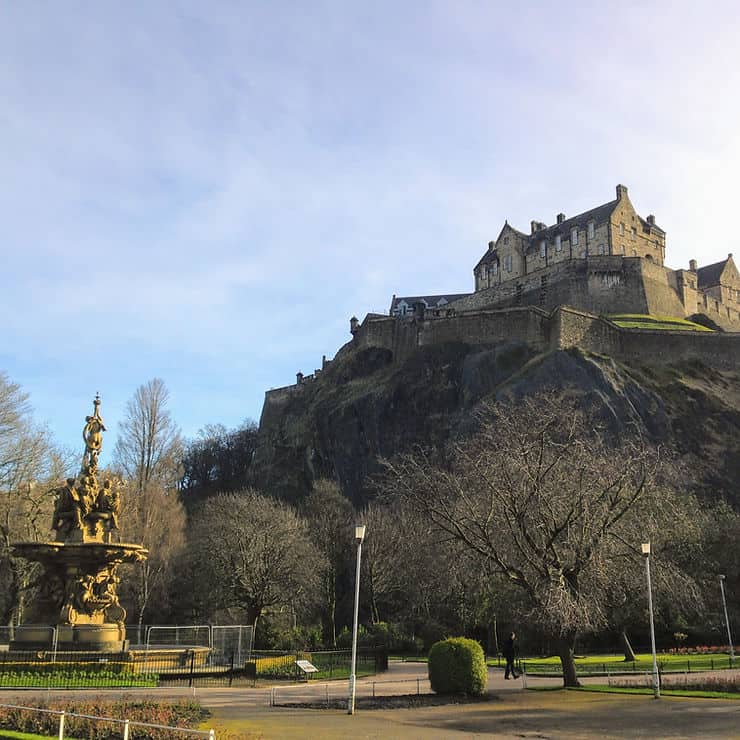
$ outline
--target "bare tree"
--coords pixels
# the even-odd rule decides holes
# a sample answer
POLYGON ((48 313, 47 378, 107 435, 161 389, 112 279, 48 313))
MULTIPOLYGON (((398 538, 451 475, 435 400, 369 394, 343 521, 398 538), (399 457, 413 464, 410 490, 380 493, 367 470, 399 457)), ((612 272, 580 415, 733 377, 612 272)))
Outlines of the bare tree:
POLYGON ((26 594, 33 582, 34 565, 12 555, 11 544, 18 541, 38 541, 49 535, 53 498, 49 492, 52 482, 64 476, 69 463, 53 446, 49 432, 35 425, 32 418, 28 397, 17 384, 10 382, 6 374, 0 373, 0 584, 0 615, 4 623, 21 620, 26 600, 26 594))
POLYGON ((134 606, 141 626, 156 593, 158 608, 162 606, 162 596, 166 592, 165 581, 169 580, 172 562, 183 542, 185 524, 183 511, 177 496, 176 484, 180 474, 180 462, 182 451, 182 438, 168 408, 169 394, 163 380, 156 378, 138 388, 127 404, 124 418, 120 423, 113 458, 118 474, 124 482, 122 501, 122 525, 128 538, 142 544, 150 550, 149 559, 136 565, 137 575, 122 591, 129 604, 134 606))
POLYGON ((154 378, 138 388, 133 396, 127 403, 124 419, 120 422, 114 453, 114 463, 137 492, 143 492, 149 484, 155 481, 167 489, 174 489, 177 481, 182 450, 182 440, 178 427, 172 419, 168 407, 169 393, 162 379, 154 378))
POLYGON ((611 433, 596 418, 562 396, 542 395, 517 403, 485 406, 478 415, 478 432, 451 446, 447 460, 421 451, 387 463, 387 489, 426 515, 440 536, 476 556, 480 569, 503 575, 525 593, 530 606, 529 621, 557 636, 565 686, 578 685, 573 655, 576 633, 599 630, 609 624, 606 595, 615 584, 615 575, 625 562, 639 563, 639 543, 646 538, 656 539, 665 526, 676 527, 682 502, 669 488, 659 486, 660 453, 644 441, 637 430, 620 434, 611 433))
POLYGON ((295 608, 305 607, 316 602, 322 572, 326 565, 325 559, 311 541, 305 521, 288 505, 249 489, 240 493, 224 494, 210 498, 203 504, 193 523, 193 548, 200 554, 202 587, 211 594, 214 608, 240 607, 246 611, 248 621, 256 627, 257 621, 266 608, 281 605, 291 605, 295 608))
POLYGON ((133 609, 140 627, 145 621, 160 620, 167 616, 169 611, 170 583, 174 577, 180 554, 185 545, 186 518, 184 509, 175 491, 164 489, 160 483, 152 482, 142 491, 136 491, 130 483, 122 486, 121 539, 143 545, 150 551, 147 560, 132 566, 135 570, 134 577, 123 581, 121 587, 121 597, 127 605, 133 609))
POLYGON ((348 562, 354 549, 352 545, 352 529, 354 513, 351 503, 341 492, 336 484, 327 480, 318 480, 305 502, 304 509, 312 541, 326 559, 326 567, 323 573, 322 584, 324 628, 324 638, 335 647, 337 634, 337 601, 341 585, 340 579, 348 570, 348 562))

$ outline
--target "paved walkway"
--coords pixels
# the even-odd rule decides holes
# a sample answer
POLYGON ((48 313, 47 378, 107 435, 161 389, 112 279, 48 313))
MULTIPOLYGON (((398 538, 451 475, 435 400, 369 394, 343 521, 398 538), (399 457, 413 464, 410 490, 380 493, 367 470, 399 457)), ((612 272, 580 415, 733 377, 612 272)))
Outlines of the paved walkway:
MULTIPOLYGON (((651 697, 555 691, 523 691, 523 679, 505 681, 500 669, 489 669, 489 693, 495 698, 485 703, 388 710, 358 710, 354 717, 341 710, 313 710, 270 706, 272 700, 320 702, 326 698, 345 698, 348 681, 320 682, 272 688, 172 688, 117 691, 0 691, 0 702, 32 705, 37 697, 84 696, 182 698, 194 696, 214 713, 207 724, 215 728, 219 737, 228 738, 395 738, 459 738, 482 737, 517 738, 527 737, 546 738, 740 738, 740 701, 664 698, 655 702, 651 697)), ((411 694, 429 692, 425 663, 393 663, 386 674, 358 680, 358 696, 411 694)), ((529 679, 529 685, 558 687, 562 682, 557 678, 529 679)), ((585 680, 603 683, 604 678, 585 680)))

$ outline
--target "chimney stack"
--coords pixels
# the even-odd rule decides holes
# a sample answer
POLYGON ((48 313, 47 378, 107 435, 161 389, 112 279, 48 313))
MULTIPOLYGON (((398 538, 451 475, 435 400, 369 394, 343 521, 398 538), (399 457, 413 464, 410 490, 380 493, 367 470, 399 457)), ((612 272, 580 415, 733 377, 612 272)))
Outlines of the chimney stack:
POLYGON ((534 234, 537 230, 538 222, 534 220, 532 220, 531 223, 531 234, 534 234))
POLYGON ((488 245, 489 251, 492 251, 495 247, 496 244, 495 241, 489 241, 488 245))
POLYGON ((689 261, 689 269, 692 273, 697 271, 697 262, 694 258, 689 261))
POLYGON ((654 226, 655 224, 655 217, 653 214, 649 214, 651 215, 648 215, 646 220, 649 225, 654 226))
POLYGON ((616 192, 617 200, 619 200, 623 197, 627 197, 628 190, 627 187, 619 183, 616 187, 616 192))
POLYGON ((357 332, 359 327, 359 323, 358 319, 354 316, 350 318, 350 331, 353 336, 356 332, 357 332))
POLYGON ((564 222, 565 218, 565 214, 564 213, 561 213, 557 214, 557 224, 560 224, 564 222))

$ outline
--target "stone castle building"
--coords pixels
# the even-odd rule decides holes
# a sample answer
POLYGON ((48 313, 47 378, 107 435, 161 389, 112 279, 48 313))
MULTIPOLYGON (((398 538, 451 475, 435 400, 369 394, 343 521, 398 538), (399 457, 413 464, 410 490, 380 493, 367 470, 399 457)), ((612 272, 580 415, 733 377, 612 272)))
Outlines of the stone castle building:
MULTIPOLYGON (((335 359, 370 348, 381 348, 390 352, 394 362, 402 362, 422 346, 454 342, 489 346, 500 342, 521 341, 540 353, 574 347, 620 359, 651 363, 671 363, 683 360, 697 360, 733 370, 740 366, 740 277, 732 257, 700 268, 692 258, 687 270, 665 267, 666 234, 650 214, 644 219, 635 211, 624 185, 616 186, 616 199, 571 218, 560 213, 552 226, 533 220, 529 235, 506 223, 474 268, 474 293, 393 297, 388 315, 369 313, 362 322, 353 316, 350 321, 351 340, 338 351, 335 359), (615 318, 614 314, 645 314, 652 318, 633 328, 615 318), (705 327, 675 326, 654 317, 690 318, 705 327)), ((267 391, 264 411, 303 391, 333 364, 324 357, 320 369, 309 375, 298 372, 296 384, 267 391)))
POLYGON ((665 266, 666 232, 656 224, 655 216, 641 217, 634 208, 624 185, 617 185, 615 199, 571 218, 559 213, 553 226, 532 220, 529 233, 518 230, 506 222, 496 240, 489 243, 487 250, 474 268, 474 293, 437 296, 393 297, 389 314, 400 317, 424 309, 436 314, 484 309, 535 306, 548 310, 565 305, 600 315, 631 313, 679 317, 704 316, 724 330, 740 331, 740 277, 731 254, 723 261, 697 269, 697 261, 691 260, 688 269, 671 269, 665 266))

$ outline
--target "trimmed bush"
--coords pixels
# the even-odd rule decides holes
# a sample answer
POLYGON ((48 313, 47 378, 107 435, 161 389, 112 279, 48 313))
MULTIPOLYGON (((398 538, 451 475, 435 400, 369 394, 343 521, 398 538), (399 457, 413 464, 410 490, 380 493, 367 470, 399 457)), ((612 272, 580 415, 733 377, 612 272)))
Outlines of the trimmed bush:
POLYGON ((459 637, 440 641, 434 644, 430 650, 428 661, 428 672, 432 690, 439 694, 453 694, 462 693, 472 695, 481 695, 486 691, 487 671, 484 653, 479 643, 471 639, 459 637))

